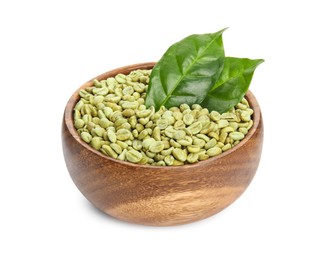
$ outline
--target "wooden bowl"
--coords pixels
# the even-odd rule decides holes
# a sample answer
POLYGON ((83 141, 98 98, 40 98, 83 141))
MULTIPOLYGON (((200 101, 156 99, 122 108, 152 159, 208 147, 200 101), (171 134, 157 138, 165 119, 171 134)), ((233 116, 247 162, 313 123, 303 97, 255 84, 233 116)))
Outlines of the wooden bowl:
MULTIPOLYGON (((246 97, 254 111, 253 119, 254 125, 244 139, 236 146, 218 156, 191 165, 177 166, 148 166, 129 163, 107 157, 97 151, 81 140, 73 125, 73 109, 79 98, 78 91, 92 85, 92 79, 79 88, 70 98, 66 106, 62 127, 62 141, 65 160, 70 176, 83 195, 100 210, 118 219, 126 221, 145 225, 164 226, 182 224, 192 222, 206 218, 224 209, 236 200, 245 190, 255 175, 261 156, 263 137, 263 126, 260 108, 253 94, 249 90, 246 97)), ((126 74, 133 70, 140 69, 152 69, 155 63, 144 63, 122 67, 105 73, 95 78, 102 80, 120 73, 126 74)))

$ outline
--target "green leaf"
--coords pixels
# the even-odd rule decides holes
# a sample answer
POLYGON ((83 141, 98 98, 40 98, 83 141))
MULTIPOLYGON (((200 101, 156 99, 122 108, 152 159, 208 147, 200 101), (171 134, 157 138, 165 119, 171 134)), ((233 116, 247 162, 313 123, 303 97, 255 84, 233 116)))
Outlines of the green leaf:
POLYGON ((147 107, 154 106, 157 112, 162 105, 168 108, 185 103, 191 105, 196 103, 199 104, 204 100, 208 92, 217 80, 224 66, 224 51, 222 39, 222 34, 225 29, 218 32, 210 34, 191 35, 172 45, 166 52, 155 66, 152 71, 151 75, 145 103, 147 107))
POLYGON ((226 57, 224 67, 220 76, 218 80, 211 89, 208 93, 206 97, 200 105, 207 108, 211 111, 215 110, 221 113, 225 112, 237 104, 243 97, 247 91, 251 82, 254 72, 257 66, 265 61, 261 59, 252 60, 245 58, 226 57))

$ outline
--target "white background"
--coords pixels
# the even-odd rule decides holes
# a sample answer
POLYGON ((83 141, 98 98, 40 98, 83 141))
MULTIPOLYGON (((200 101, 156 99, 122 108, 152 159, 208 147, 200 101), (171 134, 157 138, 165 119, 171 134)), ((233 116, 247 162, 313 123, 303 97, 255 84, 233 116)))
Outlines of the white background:
POLYGON ((26 1, 1 1, 0 6, 0 114, 1 177, 0 182, 0 259, 286 259, 321 259, 322 222, 321 133, 322 124, 321 101, 321 12, 317 1, 310 0, 302 1, 142 1, 40 1, 30 0, 26 1), (171 44, 191 34, 214 32, 229 26, 224 35, 226 55, 253 58, 262 58, 266 60, 256 71, 250 88, 260 102, 265 124, 265 140, 261 163, 255 178, 246 192, 233 205, 213 217, 192 224, 174 227, 147 227, 125 223, 104 215, 93 208, 85 199, 71 181, 63 159, 60 131, 64 107, 71 94, 84 82, 97 75, 120 66, 149 61, 157 61, 171 44))

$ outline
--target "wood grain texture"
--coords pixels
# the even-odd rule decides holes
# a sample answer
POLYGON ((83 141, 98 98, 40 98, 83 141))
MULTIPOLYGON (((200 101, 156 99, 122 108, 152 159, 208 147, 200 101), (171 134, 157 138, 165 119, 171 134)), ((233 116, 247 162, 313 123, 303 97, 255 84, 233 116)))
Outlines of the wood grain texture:
MULTIPOLYGON (((102 211, 121 220, 139 224, 161 226, 184 224, 206 218, 224 209, 236 200, 245 190, 255 175, 261 156, 263 137, 263 126, 260 108, 253 94, 250 91, 245 95, 254 111, 253 119, 254 125, 240 144, 218 156, 192 165, 159 167, 155 166, 143 166, 117 160, 105 156, 92 148, 81 140, 73 125, 72 110, 78 100, 78 89, 69 100, 66 106, 62 126, 62 141, 65 160, 68 170, 73 181, 86 198, 102 211)), ((126 74, 135 69, 151 69, 155 63, 151 62, 122 67, 105 73, 97 77, 100 80, 122 73, 126 74)), ((82 89, 92 85, 92 79, 79 88, 82 89)))

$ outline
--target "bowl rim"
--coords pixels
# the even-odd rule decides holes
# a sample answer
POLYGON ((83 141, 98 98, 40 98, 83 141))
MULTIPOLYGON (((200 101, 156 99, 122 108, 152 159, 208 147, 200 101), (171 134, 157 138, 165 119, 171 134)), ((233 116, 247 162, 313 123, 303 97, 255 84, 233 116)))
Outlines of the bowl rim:
POLYGON ((134 168, 138 167, 148 169, 170 169, 178 169, 178 167, 183 167, 187 169, 191 168, 192 169, 204 165, 208 165, 211 161, 219 160, 224 157, 228 156, 233 153, 242 148, 252 137, 255 133, 258 127, 262 117, 260 108, 258 103, 255 97, 252 92, 248 90, 245 96, 250 106, 254 112, 252 116, 253 124, 250 130, 242 141, 231 149, 211 158, 191 164, 187 164, 175 166, 160 166, 137 164, 116 159, 108 156, 98 151, 93 148, 88 144, 81 139, 74 126, 73 114, 73 110, 76 104, 80 98, 78 94, 80 90, 93 85, 93 80, 98 78, 102 79, 115 76, 118 73, 123 73, 120 71, 128 70, 130 71, 138 69, 152 69, 156 62, 146 62, 144 63, 135 63, 137 64, 123 66, 106 72, 99 75, 93 78, 82 85, 75 91, 69 99, 66 105, 64 113, 63 122, 66 126, 71 136, 82 146, 100 157, 108 163, 110 161, 123 165, 127 167, 132 167, 134 168))

